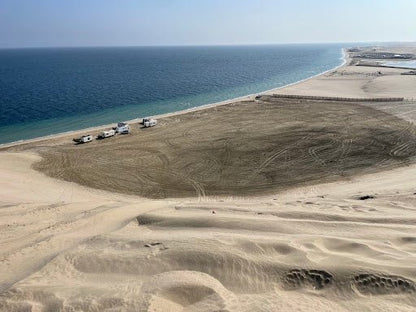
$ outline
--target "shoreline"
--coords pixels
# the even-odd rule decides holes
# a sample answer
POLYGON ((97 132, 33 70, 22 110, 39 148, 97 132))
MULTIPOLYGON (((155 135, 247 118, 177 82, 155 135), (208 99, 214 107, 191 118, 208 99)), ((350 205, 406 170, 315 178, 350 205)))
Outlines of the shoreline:
MULTIPOLYGON (((274 92, 302 83, 320 76, 337 69, 341 68, 346 65, 349 59, 348 53, 346 51, 347 48, 342 48, 341 64, 335 67, 315 75, 283 86, 274 88, 259 92, 225 100, 223 101, 206 104, 200 106, 196 106, 186 109, 162 114, 145 116, 142 117, 163 118, 185 114, 191 112, 208 109, 219 106, 226 105, 236 102, 246 100, 252 100, 257 94, 271 94, 274 92)), ((16 146, 38 142, 45 140, 54 139, 72 135, 79 135, 89 131, 99 131, 113 127, 116 122, 110 124, 102 125, 79 129, 80 130, 72 130, 28 139, 24 139, 7 143, 0 144, 0 151, 4 149, 16 146)), ((136 124, 140 122, 142 118, 136 118, 134 119, 123 121, 132 124, 136 124)))
POLYGON ((415 95, 416 76, 402 76, 398 70, 383 71, 383 75, 377 75, 378 69, 356 67, 348 60, 337 68, 290 86, 269 90, 274 96, 263 93, 260 99, 254 100, 252 95, 179 111, 156 115, 162 118, 159 126, 143 131, 132 125, 132 134, 76 146, 69 142, 71 135, 101 128, 95 127, 36 138, 15 142, 16 148, 0 149, 0 241, 3 247, 0 256, 0 311, 11 311, 79 311, 220 311, 310 311, 313 306, 324 312, 375 311, 414 311, 416 307, 415 235, 416 171, 416 101, 369 103, 362 97, 415 95), (360 98, 364 102, 308 101, 302 94, 309 96, 360 98), (286 94, 298 95, 299 99, 283 99, 286 94))

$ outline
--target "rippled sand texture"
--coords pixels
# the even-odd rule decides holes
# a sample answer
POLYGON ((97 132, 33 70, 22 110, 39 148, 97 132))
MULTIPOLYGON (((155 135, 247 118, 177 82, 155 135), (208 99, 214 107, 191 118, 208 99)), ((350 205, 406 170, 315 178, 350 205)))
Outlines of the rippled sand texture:
POLYGON ((415 166, 360 177, 350 181, 294 189, 273 196, 248 199, 228 198, 223 199, 152 201, 87 189, 68 182, 57 182, 28 168, 38 157, 29 155, 2 153, 0 171, 9 179, 2 180, 1 195, 3 204, 0 210, 1 252, 0 264, 1 282, 0 311, 111 311, 311 311, 349 311, 353 310, 414 311, 416 304, 415 294, 416 224, 415 166), (359 198, 366 195, 375 196, 364 201, 359 198))

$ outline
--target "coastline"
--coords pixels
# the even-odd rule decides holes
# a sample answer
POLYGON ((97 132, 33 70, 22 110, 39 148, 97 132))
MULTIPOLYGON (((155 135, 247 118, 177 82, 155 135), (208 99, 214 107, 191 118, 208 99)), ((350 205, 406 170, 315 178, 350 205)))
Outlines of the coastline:
MULTIPOLYGON (((324 311, 414 311, 416 306, 415 235, 416 144, 416 101, 384 103, 293 100, 266 95, 256 101, 250 96, 161 115, 156 118, 184 115, 178 118, 165 118, 157 127, 142 131, 135 129, 132 134, 76 146, 68 138, 76 132, 40 137, 34 145, 27 141, 15 143, 30 145, 0 152, 0 244, 0 311, 46 310, 133 311, 275 311, 310 311, 312 307, 324 311), (173 198, 167 190, 173 185, 175 195, 187 188, 193 196, 173 198), (151 199, 152 188, 159 184, 165 199, 151 199), (284 189, 270 183, 280 180, 284 189), (250 195, 254 187, 260 192, 250 195)), ((383 75, 376 75, 378 69, 343 65, 339 68, 273 92, 320 92, 327 91, 353 97, 362 96, 363 85, 369 90, 368 97, 387 85, 390 92, 401 93, 416 77, 400 76, 401 71, 390 70, 383 75)), ((93 127, 78 132, 93 131, 103 128, 93 127)))
MULTIPOLYGON (((164 118, 178 115, 182 115, 191 112, 208 109, 214 107, 231 104, 235 102, 254 99, 255 96, 259 94, 270 94, 277 91, 297 85, 326 74, 330 72, 341 68, 346 65, 349 59, 346 48, 342 48, 341 64, 335 67, 307 78, 282 86, 251 94, 245 95, 239 97, 233 98, 218 102, 201 105, 182 110, 161 114, 147 116, 155 119, 164 118)), ((108 128, 114 127, 115 122, 111 124, 102 125, 79 129, 80 130, 73 130, 52 134, 29 139, 26 139, 0 144, 0 151, 11 147, 53 139, 60 138, 72 135, 78 135, 87 134, 87 132, 97 131, 101 131, 108 128)), ((131 124, 138 124, 141 120, 141 118, 136 118, 134 119, 124 121, 131 124)))
POLYGON ((323 72, 307 78, 301 80, 281 87, 275 88, 261 92, 262 93, 267 94, 271 94, 277 91, 297 85, 305 82, 318 77, 326 74, 332 71, 338 70, 339 69, 347 65, 347 64, 350 59, 348 54, 346 51, 347 48, 342 48, 342 58, 341 56, 342 63, 339 65, 331 69, 327 70, 323 72))

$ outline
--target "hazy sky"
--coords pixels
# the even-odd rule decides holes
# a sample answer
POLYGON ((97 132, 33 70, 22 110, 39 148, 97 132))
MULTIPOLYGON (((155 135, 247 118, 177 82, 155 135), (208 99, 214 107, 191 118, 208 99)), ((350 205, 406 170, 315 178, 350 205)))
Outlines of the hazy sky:
POLYGON ((168 45, 233 44, 288 43, 333 42, 416 41, 416 0, 215 0, 17 0, 0 0, 0 47, 83 46, 168 45))

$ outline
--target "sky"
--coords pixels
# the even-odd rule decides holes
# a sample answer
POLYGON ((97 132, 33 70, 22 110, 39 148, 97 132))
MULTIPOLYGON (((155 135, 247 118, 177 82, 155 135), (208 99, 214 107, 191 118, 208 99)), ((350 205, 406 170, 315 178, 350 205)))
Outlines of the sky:
POLYGON ((118 46, 165 45, 213 45, 246 44, 311 43, 342 42, 379 42, 416 41, 416 0, 243 0, 4 0, 0 0, 0 48, 26 47, 118 46))

